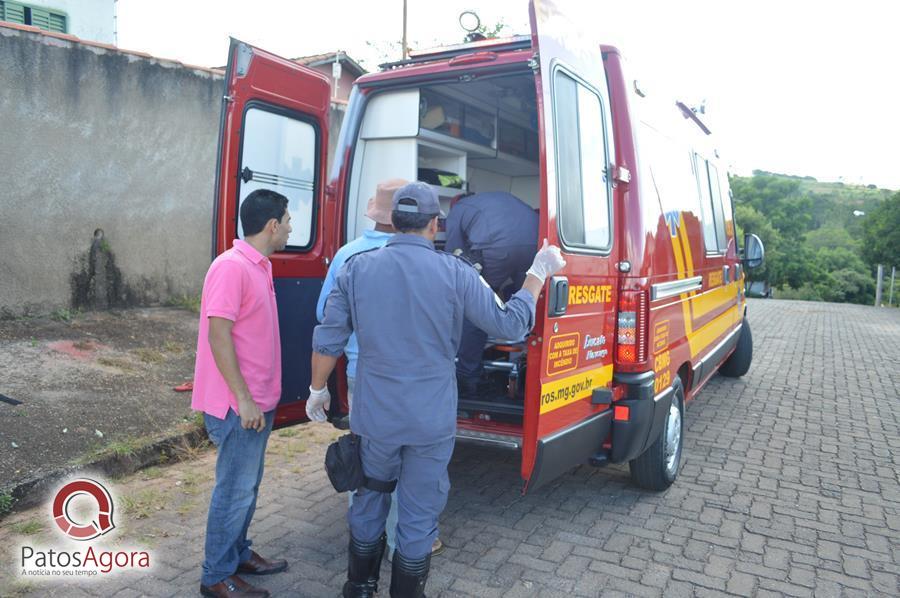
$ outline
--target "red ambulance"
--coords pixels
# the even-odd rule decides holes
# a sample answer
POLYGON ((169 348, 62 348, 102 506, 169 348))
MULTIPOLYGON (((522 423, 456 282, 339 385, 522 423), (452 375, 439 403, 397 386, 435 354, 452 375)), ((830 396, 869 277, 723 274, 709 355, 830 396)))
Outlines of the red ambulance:
MULTIPOLYGON (((641 487, 658 490, 668 487, 677 475, 681 452, 684 407, 713 375, 743 376, 751 364, 752 342, 744 295, 744 270, 762 264, 763 246, 752 234, 739 249, 728 182, 704 123, 684 104, 647 93, 626 72, 620 51, 592 39, 550 4, 536 0, 530 3, 531 35, 480 41, 418 53, 356 81, 336 146, 333 169, 326 173, 330 92, 327 77, 234 39, 230 48, 221 123, 214 224, 214 255, 226 250, 239 235, 238 210, 241 199, 257 188, 271 188, 289 197, 293 231, 287 249, 272 256, 283 349, 283 396, 277 412, 277 427, 304 421, 315 305, 330 259, 339 247, 372 225, 363 214, 378 182, 392 177, 432 182, 448 212, 451 198, 465 191, 508 191, 530 204, 540 215, 539 236, 561 247, 568 265, 547 283, 538 302, 534 331, 525 339, 490 339, 484 354, 486 377, 479 399, 459 402, 457 440, 519 451, 524 489, 534 489, 579 464, 629 463, 633 479, 641 487)), ((332 416, 346 410, 343 376, 334 376, 332 416)))

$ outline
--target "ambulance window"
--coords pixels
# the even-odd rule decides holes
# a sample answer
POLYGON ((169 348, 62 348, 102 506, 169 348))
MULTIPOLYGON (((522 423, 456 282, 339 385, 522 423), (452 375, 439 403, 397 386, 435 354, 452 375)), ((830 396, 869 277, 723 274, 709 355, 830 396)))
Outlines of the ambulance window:
MULTIPOLYGON (((288 210, 291 215, 292 230, 286 248, 295 250, 307 248, 311 245, 313 224, 314 192, 318 142, 316 129, 309 123, 284 115, 260 108, 253 107, 247 110, 244 120, 239 183, 240 184, 238 214, 240 210, 240 203, 252 192, 258 189, 270 189, 288 197, 288 210)), ((242 226, 238 225, 238 237, 243 238, 242 226)))
POLYGON ((556 136, 560 234, 565 245, 570 246, 603 249, 610 246, 610 213, 603 108, 600 98, 595 93, 560 70, 556 70, 554 83, 556 136))
POLYGON ((700 193, 702 215, 703 237, 706 251, 709 253, 714 253, 718 252, 718 246, 716 236, 716 227, 710 191, 707 161, 696 155, 696 160, 697 176, 700 193))
POLYGON ((725 234, 725 229, 722 197, 717 169, 713 164, 708 163, 709 177, 709 183, 711 191, 713 211, 714 211, 716 228, 715 233, 719 251, 724 251, 727 245, 727 240, 725 234))
POLYGON ((726 248, 730 239, 735 239, 733 208, 733 199, 728 182, 727 175, 720 179, 720 186, 722 193, 722 205, 724 212, 724 225, 726 240, 726 248))

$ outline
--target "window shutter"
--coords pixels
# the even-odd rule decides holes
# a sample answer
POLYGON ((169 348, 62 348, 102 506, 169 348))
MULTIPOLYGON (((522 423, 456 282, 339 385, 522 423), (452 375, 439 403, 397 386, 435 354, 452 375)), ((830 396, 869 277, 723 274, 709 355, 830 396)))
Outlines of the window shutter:
POLYGON ((50 30, 50 12, 36 8, 31 8, 31 25, 44 30, 50 30))
POLYGON ((53 13, 49 13, 49 31, 54 32, 63 33, 67 33, 66 22, 66 17, 63 15, 53 13))
POLYGON ((6 21, 19 24, 25 24, 25 6, 11 2, 0 1, 0 20, 6 21))

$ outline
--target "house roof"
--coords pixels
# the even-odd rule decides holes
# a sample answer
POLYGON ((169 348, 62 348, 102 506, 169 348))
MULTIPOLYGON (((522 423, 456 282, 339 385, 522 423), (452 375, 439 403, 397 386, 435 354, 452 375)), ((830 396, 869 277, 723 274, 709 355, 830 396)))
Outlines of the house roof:
POLYGON ((331 52, 303 57, 291 58, 292 61, 305 66, 319 66, 334 63, 338 56, 340 61, 348 66, 355 71, 355 76, 359 77, 369 72, 343 51, 340 50, 331 52))
POLYGON ((19 32, 41 35, 44 42, 50 45, 61 45, 59 40, 86 47, 128 56, 132 56, 157 63, 168 67, 174 66, 218 77, 223 76, 223 70, 188 64, 175 60, 156 57, 144 52, 123 49, 113 45, 79 38, 73 35, 46 31, 36 27, 0 21, 0 35, 11 35, 2 30, 16 30, 15 36, 19 32))

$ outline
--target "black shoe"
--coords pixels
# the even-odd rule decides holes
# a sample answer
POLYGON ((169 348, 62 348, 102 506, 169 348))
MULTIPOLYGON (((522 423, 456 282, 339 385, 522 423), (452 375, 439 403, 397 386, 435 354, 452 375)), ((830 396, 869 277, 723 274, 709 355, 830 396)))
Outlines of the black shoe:
POLYGON ((411 561, 395 550, 392 566, 392 575, 390 589, 390 598, 426 598, 424 592, 427 579, 429 573, 431 554, 427 555, 423 558, 411 561))
POLYGON ((358 541, 351 536, 349 545, 348 570, 348 578, 343 587, 342 593, 344 598, 369 598, 374 596, 378 589, 378 583, 380 576, 380 568, 386 545, 386 535, 382 534, 380 538, 374 542, 366 543, 358 541))

